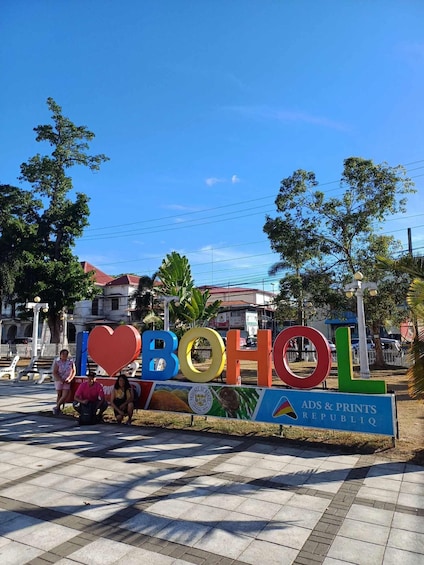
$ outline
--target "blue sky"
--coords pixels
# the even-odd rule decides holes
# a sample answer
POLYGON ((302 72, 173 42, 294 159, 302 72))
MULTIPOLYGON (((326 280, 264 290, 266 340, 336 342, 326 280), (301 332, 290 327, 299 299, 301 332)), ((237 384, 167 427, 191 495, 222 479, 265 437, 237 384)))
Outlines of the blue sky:
POLYGON ((90 148, 111 158, 96 175, 84 169, 73 169, 74 189, 90 195, 90 224, 75 249, 77 255, 113 275, 125 272, 152 275, 168 252, 175 250, 188 257, 197 284, 244 285, 271 290, 276 282, 267 276, 269 266, 278 260, 262 230, 266 214, 275 215, 274 201, 281 181, 299 168, 314 171, 324 190, 336 195, 344 158, 357 155, 393 165, 404 164, 416 183, 417 194, 409 198, 407 214, 391 218, 382 229, 406 243, 407 227, 412 228, 414 250, 424 249, 424 206, 422 197, 424 177, 424 5, 423 1, 363 0, 120 0, 16 0, 2 3, 0 25, 0 62, 2 75, 0 133, 0 183, 18 184, 19 165, 37 152, 44 153, 48 148, 35 142, 33 127, 50 121, 45 99, 53 97, 66 115, 78 125, 85 125, 97 135, 90 148))

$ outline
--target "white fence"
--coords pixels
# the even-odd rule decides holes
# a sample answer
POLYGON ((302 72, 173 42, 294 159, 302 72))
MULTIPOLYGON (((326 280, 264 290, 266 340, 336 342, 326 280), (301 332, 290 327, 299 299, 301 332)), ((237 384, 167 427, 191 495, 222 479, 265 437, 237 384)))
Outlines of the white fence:
MULTIPOLYGON (((10 346, 3 343, 0 347, 0 358, 11 358, 15 355, 19 355, 22 358, 31 358, 31 344, 14 345, 10 346)), ((411 366, 412 362, 409 354, 395 352, 390 350, 383 350, 383 357, 386 364, 394 366, 407 367, 411 366)), ((43 344, 38 354, 42 357, 53 357, 58 356, 62 346, 61 344, 43 344)), ((291 349, 286 352, 288 363, 294 363, 298 356, 298 351, 291 349)), ((315 352, 309 350, 303 352, 303 359, 312 362, 316 360, 315 352)), ((374 364, 375 360, 375 350, 368 350, 368 356, 370 365, 374 364)), ((76 344, 69 344, 66 348, 70 351, 70 355, 75 358, 76 344)), ((352 352, 353 364, 359 364, 359 355, 357 350, 352 352)), ((336 354, 333 352, 333 360, 336 361, 336 354)), ((204 358, 210 358, 206 354, 204 358)))
MULTIPOLYGON (((407 367, 411 366, 412 362, 409 354, 402 351, 400 352, 389 350, 383 350, 383 357, 386 364, 394 366, 407 367)), ((375 350, 368 350, 369 365, 375 364, 376 354, 375 350)), ((359 364, 359 353, 357 349, 353 354, 353 362, 359 364)))
MULTIPOLYGON (((388 365, 403 367, 408 367, 412 365, 410 355, 403 352, 400 353, 389 350, 383 350, 383 354, 384 362, 388 365)), ((294 363, 298 357, 298 351, 290 349, 286 352, 288 363, 294 363)), ((316 361, 315 351, 305 350, 303 353, 303 359, 306 361, 312 362, 316 361)), ((376 356, 375 350, 369 350, 368 353, 369 365, 374 365, 376 356)), ((357 349, 352 352, 352 360, 354 364, 359 364, 359 354, 357 349)), ((336 353, 333 353, 333 361, 337 361, 336 353)))
MULTIPOLYGON (((32 351, 31 342, 27 344, 11 344, 13 345, 3 344, 0 347, 0 358, 11 358, 15 355, 19 355, 22 358, 31 358, 32 351)), ((44 357, 54 357, 58 356, 60 351, 63 347, 62 344, 43 344, 38 350, 39 356, 44 357)), ((76 344, 70 344, 64 347, 69 350, 71 356, 75 358, 76 344)))

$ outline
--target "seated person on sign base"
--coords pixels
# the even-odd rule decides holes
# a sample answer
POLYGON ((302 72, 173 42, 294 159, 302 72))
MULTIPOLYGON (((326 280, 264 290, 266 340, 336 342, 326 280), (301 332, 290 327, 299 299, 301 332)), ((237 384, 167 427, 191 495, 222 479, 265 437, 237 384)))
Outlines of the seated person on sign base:
POLYGON ((93 371, 88 374, 87 380, 81 383, 76 391, 74 398, 73 406, 80 415, 79 419, 81 423, 87 423, 85 424, 100 422, 102 421, 102 416, 108 405, 105 399, 103 387, 100 383, 96 382, 96 375, 93 371))
POLYGON ((127 424, 131 424, 134 407, 133 391, 127 377, 121 374, 117 379, 111 394, 111 400, 110 404, 114 411, 118 424, 122 423, 125 416, 128 416, 127 424))

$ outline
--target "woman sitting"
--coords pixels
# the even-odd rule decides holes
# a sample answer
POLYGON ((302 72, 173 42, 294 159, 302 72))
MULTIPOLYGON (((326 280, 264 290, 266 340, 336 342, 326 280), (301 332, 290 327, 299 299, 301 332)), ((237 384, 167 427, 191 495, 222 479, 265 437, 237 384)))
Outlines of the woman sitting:
POLYGON ((121 374, 117 379, 111 394, 111 399, 110 404, 114 411, 118 424, 122 424, 124 416, 128 416, 127 424, 131 424, 134 407, 134 402, 133 391, 127 377, 121 374))

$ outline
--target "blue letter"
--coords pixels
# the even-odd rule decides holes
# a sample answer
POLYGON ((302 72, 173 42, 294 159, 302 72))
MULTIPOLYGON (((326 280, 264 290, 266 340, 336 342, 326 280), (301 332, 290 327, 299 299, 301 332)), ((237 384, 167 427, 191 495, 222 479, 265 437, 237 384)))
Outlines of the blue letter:
POLYGON ((177 356, 174 352, 178 349, 178 341, 177 337, 173 332, 160 330, 156 331, 147 330, 142 335, 142 380, 151 380, 162 381, 172 379, 179 372, 179 361, 177 356), (162 370, 155 368, 155 363, 160 365, 159 360, 164 360, 165 366, 162 370), (155 349, 155 340, 159 340, 163 342, 163 348, 155 349))

